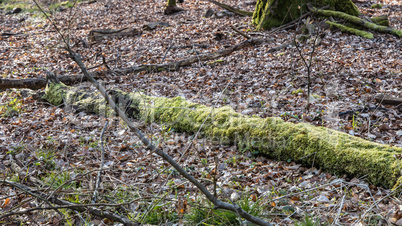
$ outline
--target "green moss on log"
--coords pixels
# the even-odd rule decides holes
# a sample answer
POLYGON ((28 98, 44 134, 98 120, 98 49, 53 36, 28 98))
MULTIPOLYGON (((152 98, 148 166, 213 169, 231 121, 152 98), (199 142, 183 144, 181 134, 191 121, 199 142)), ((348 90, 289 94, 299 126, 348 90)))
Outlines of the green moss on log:
POLYGON ((382 4, 374 4, 370 6, 372 7, 370 8, 375 9, 373 8, 377 9, 381 9, 382 8, 382 4))
MULTIPOLYGON (((203 135, 219 143, 237 145, 239 149, 250 148, 271 157, 282 160, 292 160, 309 166, 314 165, 340 176, 344 174, 355 177, 366 176, 371 183, 389 188, 396 185, 401 176, 401 160, 394 157, 402 153, 402 148, 375 143, 337 131, 304 123, 294 124, 275 117, 265 118, 245 116, 236 112, 230 107, 223 107, 215 109, 203 105, 190 102, 181 97, 172 98, 154 97, 138 93, 126 93, 119 90, 112 90, 113 99, 124 99, 123 110, 128 106, 138 110, 126 113, 131 117, 140 118, 148 122, 157 122, 173 128, 178 132, 187 132, 192 133, 200 130, 203 135)), ((72 88, 68 89, 65 85, 49 84, 46 90, 46 95, 53 104, 60 104, 61 99, 71 101, 65 104, 76 105, 77 95, 70 92, 86 92, 72 88), (68 98, 61 98, 55 96, 64 96, 68 98)), ((97 96, 89 109, 97 108, 104 109, 104 102, 97 101, 97 96)), ((88 96, 97 94, 88 92, 88 96)), ((82 93, 80 97, 86 94, 82 93)))
POLYGON ((64 102, 65 96, 67 91, 71 89, 71 88, 62 83, 57 83, 49 82, 46 86, 45 91, 46 89, 45 95, 41 98, 46 99, 46 100, 54 105, 58 106, 63 104, 64 102))
POLYGON ((358 29, 353 28, 340 24, 334 22, 326 21, 327 24, 331 26, 331 28, 334 27, 341 29, 342 32, 346 32, 360 36, 366 38, 370 39, 374 38, 373 34, 368 32, 363 31, 358 29))
POLYGON ((381 15, 383 16, 375 17, 370 18, 373 23, 384 26, 389 27, 390 23, 389 24, 389 20, 387 16, 387 15, 381 15))

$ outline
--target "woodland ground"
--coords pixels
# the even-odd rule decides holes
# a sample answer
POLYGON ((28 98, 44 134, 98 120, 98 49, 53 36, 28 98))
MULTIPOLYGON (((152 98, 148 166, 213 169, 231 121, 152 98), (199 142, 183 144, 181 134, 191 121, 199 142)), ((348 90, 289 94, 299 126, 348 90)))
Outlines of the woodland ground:
MULTIPOLYGON (((189 100, 211 106, 229 105, 243 114, 265 117, 277 116, 296 123, 303 121, 335 129, 376 142, 402 146, 402 113, 394 106, 378 105, 374 98, 378 93, 401 97, 402 78, 401 39, 391 35, 375 33, 374 38, 370 40, 317 26, 325 36, 315 51, 312 66, 312 103, 310 111, 306 111, 307 70, 294 46, 271 53, 266 52, 272 48, 293 40, 295 29, 283 30, 269 35, 275 42, 239 50, 218 61, 200 62, 176 71, 122 75, 109 74, 102 80, 108 88, 119 88, 126 91, 142 91, 150 95, 171 97, 182 96, 189 100), (386 108, 384 110, 374 109, 368 112, 338 116, 340 112, 359 109, 365 106, 386 108)), ((103 181, 102 201, 118 203, 139 199, 119 209, 119 213, 129 212, 134 217, 145 213, 151 202, 156 205, 143 219, 149 223, 171 222, 188 224, 195 221, 191 216, 196 216, 197 210, 206 210, 206 218, 217 218, 194 186, 185 181, 158 157, 150 153, 118 119, 106 119, 83 113, 71 112, 24 95, 17 90, 8 90, 0 93, 0 154, 2 178, 13 177, 8 165, 14 160, 30 174, 47 182, 75 179, 71 186, 65 187, 59 193, 70 193, 66 198, 84 203, 91 198, 96 172, 82 175, 98 168, 100 163, 99 137, 106 120, 111 122, 104 135, 106 142, 106 170, 103 181)), ((331 175, 309 166, 300 166, 292 162, 278 162, 245 150, 214 144, 190 134, 180 134, 162 126, 151 123, 142 127, 146 134, 212 190, 211 171, 218 165, 218 185, 221 198, 231 197, 234 202, 247 202, 259 210, 259 214, 271 222, 286 225, 305 221, 304 217, 330 224, 402 224, 402 204, 398 195, 389 196, 389 190, 367 184, 363 178, 347 178, 342 175, 331 175)), ((199 54, 213 52, 245 40, 229 27, 233 26, 250 35, 263 34, 268 31, 255 32, 248 17, 231 16, 204 18, 207 9, 222 10, 209 2, 188 0, 178 6, 186 10, 171 16, 162 15, 165 1, 102 1, 89 4, 77 4, 73 9, 60 6, 53 11, 52 18, 65 34, 70 35, 73 48, 83 56, 85 65, 94 70, 106 70, 102 64, 102 54, 111 68, 116 68, 175 61, 199 54), (134 37, 109 38, 93 43, 87 38, 91 29, 135 27, 141 29, 144 24, 160 21, 169 23, 170 27, 158 27, 154 30, 142 30, 142 34, 134 37), (217 32, 224 35, 219 41, 215 38, 217 32)), ((80 74, 79 68, 67 55, 51 23, 37 12, 24 11, 19 14, 5 15, 7 9, 3 9, 0 18, 1 33, 19 33, 24 35, 0 36, 0 73, 3 78, 16 79, 45 77, 45 69, 58 74, 80 74)), ((364 16, 388 15, 392 27, 402 30, 402 7, 400 1, 387 0, 382 9, 371 9, 371 4, 378 2, 360 1, 356 3, 364 16)), ((22 203, 16 210, 35 207, 39 202, 4 185, 1 189, 1 211, 6 212, 22 203)), ((33 224, 56 223, 59 219, 57 213, 48 211, 1 219, 10 222, 15 219, 33 224)), ((245 1, 224 0, 223 3, 251 11, 254 7, 245 1)), ((308 57, 313 45, 308 42, 301 46, 304 56, 308 57)), ((72 221, 83 222, 77 213, 65 211, 72 221)), ((99 223, 101 219, 91 218, 87 222, 99 223)), ((79 85, 93 89, 88 82, 79 85)), ((40 2, 45 7, 53 2, 40 2)))

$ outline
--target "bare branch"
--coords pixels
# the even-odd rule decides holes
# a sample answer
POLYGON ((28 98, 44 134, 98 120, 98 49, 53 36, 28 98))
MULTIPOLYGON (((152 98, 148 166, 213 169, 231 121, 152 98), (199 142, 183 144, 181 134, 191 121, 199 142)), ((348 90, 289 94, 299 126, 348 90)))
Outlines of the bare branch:
MULTIPOLYGON (((90 208, 89 206, 93 206, 97 205, 100 206, 100 204, 96 204, 76 205, 67 201, 58 199, 55 196, 47 197, 47 194, 40 192, 34 190, 24 185, 10 181, 4 180, 0 182, 2 183, 23 191, 35 197, 48 203, 51 207, 41 207, 27 210, 26 213, 41 209, 56 209, 59 213, 58 209, 63 208, 67 208, 81 212, 88 212, 93 215, 105 218, 122 223, 129 226, 138 225, 137 223, 133 222, 127 218, 118 215, 110 212, 94 208, 90 208), (60 206, 53 206, 51 203, 55 204, 60 206)), ((13 212, 0 216, 0 219, 11 215, 15 215, 20 213, 24 215, 24 212, 13 212)), ((109 204, 102 204, 103 206, 107 206, 109 204)))

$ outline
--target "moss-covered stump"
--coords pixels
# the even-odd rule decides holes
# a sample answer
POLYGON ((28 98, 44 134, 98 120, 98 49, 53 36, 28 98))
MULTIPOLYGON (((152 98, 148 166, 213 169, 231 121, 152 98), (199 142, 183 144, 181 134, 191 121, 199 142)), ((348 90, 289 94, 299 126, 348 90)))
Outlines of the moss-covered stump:
MULTIPOLYGON (((370 183, 388 188, 392 188, 401 177, 401 160, 396 156, 401 156, 402 148, 375 143, 337 131, 304 123, 294 124, 275 117, 265 118, 245 116, 236 112, 231 107, 224 107, 213 109, 204 105, 188 102, 183 97, 168 98, 148 96, 140 93, 126 93, 119 90, 112 90, 108 92, 115 98, 113 98, 126 112, 128 116, 144 120, 148 122, 157 122, 173 128, 178 132, 197 132, 200 128, 203 135, 217 142, 225 144, 235 144, 242 150, 249 148, 279 160, 292 160, 310 166, 317 166, 327 171, 340 175, 346 174, 352 177, 366 176, 370 183)), ((46 89, 46 99, 54 105, 78 106, 77 109, 109 115, 110 110, 105 107, 105 103, 97 92, 87 92, 86 89, 71 88, 59 83, 50 82, 46 89)))
POLYGON ((358 9, 351 0, 309 0, 305 1, 293 0, 258 0, 254 11, 253 18, 253 24, 255 24, 257 29, 269 29, 273 27, 277 27, 296 19, 306 12, 308 12, 307 3, 311 3, 316 7, 321 8, 319 7, 329 6, 331 10, 341 11, 351 15, 358 16, 360 13, 358 9))

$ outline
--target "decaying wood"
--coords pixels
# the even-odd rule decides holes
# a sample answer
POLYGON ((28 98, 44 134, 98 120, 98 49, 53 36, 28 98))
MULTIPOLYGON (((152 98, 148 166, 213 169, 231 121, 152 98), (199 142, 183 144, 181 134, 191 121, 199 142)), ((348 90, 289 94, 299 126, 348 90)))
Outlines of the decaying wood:
POLYGON ((309 10, 315 14, 316 14, 327 17, 334 17, 342 19, 349 22, 363 27, 369 29, 379 32, 392 34, 399 37, 402 37, 402 30, 380 25, 366 21, 365 20, 358 17, 347 14, 342 12, 329 10, 324 10, 318 9, 314 7, 310 4, 308 4, 308 6, 309 10))
MULTIPOLYGON (((113 70, 114 73, 124 75, 130 73, 138 73, 144 71, 148 73, 154 72, 153 73, 164 71, 175 71, 182 67, 190 66, 194 63, 201 61, 207 61, 212 60, 229 55, 233 52, 247 47, 253 46, 272 41, 272 38, 252 38, 235 45, 229 47, 219 51, 211 53, 201 54, 181 60, 164 64, 153 64, 136 66, 125 68, 117 69, 113 70)), ((46 78, 39 78, 37 79, 0 79, 0 89, 15 88, 19 88, 40 89, 46 86, 46 78)), ((87 81, 86 77, 79 75, 72 76, 59 76, 58 79, 65 84, 69 85, 76 84, 83 81, 87 81)), ((111 71, 103 71, 93 72, 91 75, 96 79, 100 79, 104 75, 111 71)))
POLYGON ((156 64, 144 65, 127 68, 116 70, 115 71, 122 74, 132 73, 136 73, 144 71, 148 72, 171 71, 177 70, 182 67, 188 66, 194 63, 201 61, 205 61, 212 60, 229 55, 233 52, 244 48, 252 46, 259 45, 266 42, 270 42, 273 40, 270 38, 253 38, 248 40, 247 40, 240 43, 218 51, 211 53, 201 54, 178 61, 164 64, 156 64))
POLYGON ((375 97, 376 101, 381 104, 394 105, 402 105, 402 98, 398 98, 384 95, 379 95, 375 97))
POLYGON ((229 11, 241 16, 253 16, 253 12, 245 11, 238 9, 237 9, 233 7, 216 1, 212 0, 206 0, 216 5, 229 11))
POLYGON ((387 108, 377 107, 364 107, 366 108, 361 108, 353 110, 346 111, 340 112, 337 114, 340 116, 348 115, 348 114, 352 115, 354 114, 365 113, 371 111, 385 111, 389 110, 387 108))
POLYGON ((153 30, 159 26, 168 27, 170 26, 170 24, 165 22, 160 21, 158 22, 154 22, 143 25, 142 28, 144 30, 153 30))
MULTIPOLYGON (((10 88, 16 88, 20 89, 22 88, 26 88, 34 90, 40 89, 45 87, 47 82, 46 78, 34 78, 30 79, 0 79, 0 90, 2 90, 10 88)), ((87 80, 84 76, 78 75, 71 75, 69 76, 59 76, 58 79, 63 83, 71 85, 79 83, 83 81, 87 81, 87 80)), ((103 78, 103 75, 106 73, 101 71, 101 72, 92 73, 92 76, 97 79, 103 78)))
POLYGON ((108 37, 121 37, 125 36, 128 37, 132 37, 140 34, 140 32, 138 29, 134 28, 125 28, 121 29, 101 29, 91 30, 89 34, 89 39, 92 41, 98 41, 108 37))

